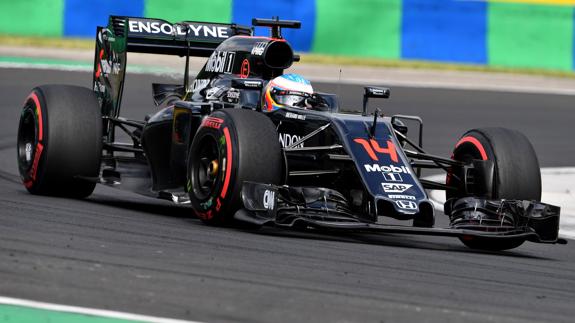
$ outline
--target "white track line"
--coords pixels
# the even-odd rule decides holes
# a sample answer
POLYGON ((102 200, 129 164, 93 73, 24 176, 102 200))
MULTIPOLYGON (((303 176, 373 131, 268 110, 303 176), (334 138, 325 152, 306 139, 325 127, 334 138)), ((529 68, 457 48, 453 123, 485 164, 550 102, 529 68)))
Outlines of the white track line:
POLYGON ((0 305, 6 305, 19 306, 37 309, 86 315, 101 317, 137 321, 142 322, 165 323, 201 323, 197 321, 188 321, 173 319, 149 316, 128 313, 97 309, 79 307, 47 303, 21 299, 0 296, 0 305))
MULTIPOLYGON (((564 167, 560 168, 541 168, 542 182, 542 202, 554 205, 561 207, 560 222, 560 234, 566 237, 575 239, 575 168, 571 167, 564 167)), ((429 190, 429 198, 433 203, 436 210, 443 212, 443 205, 445 202, 445 192, 437 190, 429 190)), ((425 178, 429 180, 444 182, 446 175, 436 175, 425 178)))

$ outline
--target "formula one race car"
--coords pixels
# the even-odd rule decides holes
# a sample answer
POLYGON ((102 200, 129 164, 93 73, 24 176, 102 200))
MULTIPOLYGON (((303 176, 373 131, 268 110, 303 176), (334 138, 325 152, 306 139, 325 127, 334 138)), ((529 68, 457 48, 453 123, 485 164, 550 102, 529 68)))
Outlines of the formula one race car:
POLYGON ((558 235, 560 207, 541 203, 541 180, 537 158, 527 138, 519 132, 501 128, 474 129, 465 133, 456 145, 451 159, 427 154, 421 147, 422 120, 418 117, 399 115, 384 118, 378 111, 368 115, 367 103, 370 98, 387 98, 391 94, 388 88, 366 87, 362 114, 340 113, 336 95, 324 93, 294 93, 302 99, 278 109, 268 107, 268 86, 299 58, 281 34, 282 28, 299 28, 300 22, 275 19, 253 19, 253 25, 270 27, 271 37, 253 36, 253 28, 230 24, 183 22, 174 24, 158 19, 111 16, 107 27, 98 27, 92 89, 61 85, 47 85, 34 88, 24 104, 18 131, 18 164, 24 185, 30 193, 81 198, 89 196, 98 183, 184 204, 189 203, 199 218, 210 224, 245 223, 255 227, 266 225, 313 230, 396 233, 454 236, 471 248, 498 250, 515 248, 527 240, 542 243, 566 243, 558 235), (186 56, 184 84, 153 84, 153 101, 163 108, 143 121, 130 120, 119 116, 128 51, 186 56), (434 228, 435 213, 425 189, 446 190, 447 198, 444 209, 452 224, 446 228, 434 228), (448 176, 445 184, 420 178, 422 168, 443 169, 448 176), (189 56, 208 57, 207 63, 192 82, 189 72, 189 56), (419 124, 419 143, 409 138, 406 119, 419 124), (405 226, 383 224, 385 217, 409 221, 405 226), (127 134, 132 142, 122 143, 115 141, 118 129, 127 134))

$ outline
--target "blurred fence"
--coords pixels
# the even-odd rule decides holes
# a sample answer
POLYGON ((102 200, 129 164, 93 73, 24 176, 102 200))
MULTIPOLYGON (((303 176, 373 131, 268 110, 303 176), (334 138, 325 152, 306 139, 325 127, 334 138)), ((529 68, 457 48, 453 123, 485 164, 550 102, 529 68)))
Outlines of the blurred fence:
MULTIPOLYGON (((298 51, 326 54, 478 64, 513 67, 529 67, 562 70, 575 70, 574 40, 575 0, 0 0, 0 33, 5 34, 44 36, 93 37, 96 25, 105 25, 109 14, 162 18, 174 22, 184 20, 232 22, 249 25, 252 17, 264 17, 279 16, 283 19, 302 20, 302 30, 288 30, 284 34, 298 51)), ((267 30, 259 30, 255 33, 267 35, 267 30)))

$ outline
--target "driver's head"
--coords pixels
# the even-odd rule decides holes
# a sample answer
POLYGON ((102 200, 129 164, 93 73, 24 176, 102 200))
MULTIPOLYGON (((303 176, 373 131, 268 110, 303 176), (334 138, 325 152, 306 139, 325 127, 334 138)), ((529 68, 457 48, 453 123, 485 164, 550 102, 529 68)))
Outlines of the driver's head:
POLYGON ((265 111, 272 111, 284 107, 291 107, 306 108, 306 99, 311 98, 313 93, 313 89, 310 82, 299 75, 295 74, 286 74, 275 78, 268 83, 263 94, 262 103, 262 109, 265 111))

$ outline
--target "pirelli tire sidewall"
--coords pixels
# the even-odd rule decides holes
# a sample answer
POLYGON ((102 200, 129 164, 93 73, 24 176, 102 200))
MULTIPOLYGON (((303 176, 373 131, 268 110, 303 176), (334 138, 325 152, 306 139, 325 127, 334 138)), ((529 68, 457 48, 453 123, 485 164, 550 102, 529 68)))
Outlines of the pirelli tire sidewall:
POLYGON ((204 118, 192 142, 188 158, 188 169, 187 190, 189 194, 191 203, 198 217, 206 223, 219 225, 232 223, 234 213, 243 206, 241 198, 241 190, 244 181, 248 181, 279 185, 282 179, 283 171, 283 155, 274 124, 263 113, 245 109, 221 109, 204 118), (218 171, 211 190, 203 190, 198 187, 202 181, 199 176, 203 169, 201 164, 207 164, 207 160, 202 161, 202 156, 206 155, 206 145, 216 145, 217 154, 207 153, 212 158, 217 156, 217 165, 218 171))
POLYGON ((26 100, 20 116, 19 126, 17 140, 17 150, 18 166, 22 181, 26 188, 33 193, 38 187, 37 183, 42 182, 43 172, 38 172, 38 166, 45 163, 45 157, 44 150, 47 139, 45 123, 40 101, 41 99, 36 91, 33 91, 26 100))
POLYGON ((99 174, 102 145, 102 123, 100 107, 94 92, 86 88, 67 85, 45 85, 34 88, 26 99, 21 113, 17 138, 17 158, 19 171, 23 184, 30 193, 44 195, 50 195, 81 198, 90 195, 94 189, 96 183, 83 180, 80 177, 90 177, 97 178, 99 174))
MULTIPOLYGON (((505 128, 494 127, 492 128, 480 128, 467 131, 460 139, 454 148, 452 158, 456 160, 468 162, 470 158, 482 160, 489 160, 494 162, 494 174, 492 190, 492 194, 489 198, 496 199, 541 200, 541 177, 539 163, 535 152, 527 137, 519 131, 505 128)), ((453 192, 447 191, 447 199, 454 198, 466 196, 460 192, 453 192)), ((457 185, 456 180, 448 174, 448 183, 457 185)))

